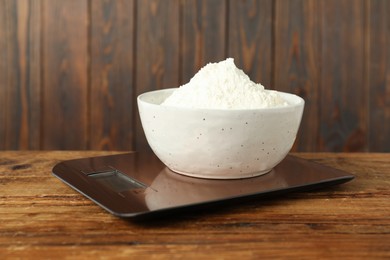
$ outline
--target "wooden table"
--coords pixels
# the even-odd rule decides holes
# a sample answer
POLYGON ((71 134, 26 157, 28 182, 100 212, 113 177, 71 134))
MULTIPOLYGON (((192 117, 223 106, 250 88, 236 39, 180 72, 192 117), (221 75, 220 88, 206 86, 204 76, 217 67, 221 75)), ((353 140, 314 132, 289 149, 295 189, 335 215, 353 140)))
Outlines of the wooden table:
POLYGON ((298 156, 353 173, 357 176, 352 182, 312 192, 293 193, 276 198, 257 200, 207 211, 186 213, 178 216, 150 221, 138 222, 114 217, 51 175, 51 168, 60 161, 75 158, 114 154, 114 152, 103 152, 83 151, 73 152, 57 151, 51 152, 7 151, 0 153, 0 258, 71 258, 122 257, 171 258, 224 258, 231 259, 254 258, 341 258, 350 257, 356 259, 390 258, 390 154, 331 154, 327 153, 297 154, 298 156))

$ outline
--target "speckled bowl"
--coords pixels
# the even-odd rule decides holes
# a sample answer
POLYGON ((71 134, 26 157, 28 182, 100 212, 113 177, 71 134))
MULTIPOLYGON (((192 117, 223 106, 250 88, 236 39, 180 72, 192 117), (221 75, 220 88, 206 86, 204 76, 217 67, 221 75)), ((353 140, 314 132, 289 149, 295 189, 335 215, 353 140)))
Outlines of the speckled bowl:
POLYGON ((162 89, 141 94, 137 99, 141 121, 148 142, 154 152, 163 163, 174 172, 189 176, 214 179, 233 179, 257 176, 268 172, 281 161, 283 160, 290 150, 295 140, 302 116, 304 105, 304 100, 298 96, 287 93, 279 92, 282 97, 290 104, 286 107, 240 110, 222 109, 196 109, 165 106, 159 105, 176 89, 162 89))

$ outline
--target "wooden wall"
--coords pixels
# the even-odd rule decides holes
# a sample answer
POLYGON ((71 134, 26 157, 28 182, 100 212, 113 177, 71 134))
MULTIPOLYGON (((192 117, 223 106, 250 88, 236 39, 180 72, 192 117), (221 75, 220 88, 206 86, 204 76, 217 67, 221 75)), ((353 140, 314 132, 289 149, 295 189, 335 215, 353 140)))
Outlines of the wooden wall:
POLYGON ((306 101, 304 117, 294 151, 353 151, 390 152, 390 1, 384 0, 274 0, 245 1, 223 0, 175 0, 167 1, 145 0, 66 0, 0 0, 0 150, 11 149, 125 150, 142 149, 146 144, 137 113, 136 96, 146 91, 177 86, 188 81, 197 70, 208 62, 234 57, 237 64, 254 80, 269 88, 300 94, 306 101))

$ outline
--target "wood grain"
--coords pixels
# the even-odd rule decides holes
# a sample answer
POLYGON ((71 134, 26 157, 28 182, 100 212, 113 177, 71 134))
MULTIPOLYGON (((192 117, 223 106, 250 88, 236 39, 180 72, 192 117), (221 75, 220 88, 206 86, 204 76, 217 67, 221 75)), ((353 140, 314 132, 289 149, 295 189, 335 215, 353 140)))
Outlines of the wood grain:
POLYGON ((212 0, 149 1, 77 0, 62 1, 58 0, 0 0, 0 150, 77 149, 124 150, 148 148, 139 120, 136 104, 136 95, 153 89, 174 87, 186 82, 202 66, 208 62, 234 57, 238 67, 242 68, 254 81, 262 83, 268 88, 297 93, 305 98, 306 108, 294 151, 349 151, 390 152, 389 56, 389 3, 385 0, 302 0, 288 1, 256 0, 240 1, 212 0))
POLYGON ((388 242, 390 238, 390 154, 365 154, 361 153, 347 154, 316 153, 294 154, 303 158, 353 173, 357 177, 351 182, 330 188, 308 192, 293 193, 272 199, 255 200, 241 204, 200 211, 193 211, 174 216, 141 222, 137 222, 114 217, 49 174, 53 166, 63 160, 85 157, 114 154, 115 152, 86 151, 82 152, 49 151, 34 152, 0 152, 0 250, 3 259, 26 258, 32 259, 39 258, 129 258, 142 257, 162 259, 215 258, 234 259, 241 258, 286 258, 311 259, 316 258, 385 259, 390 257, 388 242))
MULTIPOLYGON (((7 23, 6 15, 7 11, 6 6, 6 0, 0 0, 0 39, 4 40, 0 40, 0 57, 2 57, 0 60, 0 122, 7 122, 6 121, 7 114, 6 111, 6 99, 7 101, 6 95, 8 86, 7 73, 7 62, 8 56, 7 41, 8 37, 7 30, 7 23)), ((6 139, 5 134, 6 130, 5 123, 0 126, 0 149, 5 150, 5 145, 6 139)))
POLYGON ((299 133, 293 149, 295 151, 316 151, 318 146, 319 110, 319 84, 320 68, 319 63, 320 59, 319 38, 319 22, 318 15, 320 11, 318 1, 308 1, 301 0, 297 1, 276 1, 274 24, 275 22, 275 34, 274 81, 275 88, 281 91, 297 94, 305 100, 305 107, 299 133))
POLYGON ((76 0, 63 1, 55 0, 45 0, 43 11, 43 58, 42 62, 43 66, 43 94, 42 107, 43 111, 42 120, 42 124, 41 149, 87 149, 88 145, 88 80, 88 33, 88 15, 87 0, 80 1, 76 0))
POLYGON ((134 52, 133 54, 135 32, 134 23, 134 1, 124 1, 100 0, 91 2, 91 70, 90 115, 90 148, 96 150, 129 150, 133 149, 133 133, 134 100, 133 96, 135 87, 133 83, 134 79, 134 52))
MULTIPOLYGON (((136 83, 135 96, 145 92, 157 89, 177 87, 179 84, 179 1, 172 1, 164 2, 153 0, 137 1, 137 18, 136 65, 136 83)), ((149 149, 140 122, 137 109, 135 109, 135 118, 136 122, 135 137, 135 146, 136 150, 149 149)))
POLYGON ((16 1, 12 0, 10 1, 0 1, 0 7, 2 20, 0 23, 1 52, 0 71, 1 69, 0 84, 1 91, 0 98, 1 107, 0 124, 0 149, 40 149, 40 90, 41 86, 40 67, 40 38, 39 31, 41 22, 40 1, 26 1, 28 0, 16 1))
POLYGON ((182 33, 180 38, 181 44, 181 51, 180 55, 181 59, 181 84, 187 83, 198 71, 202 67, 211 62, 217 62, 225 59, 227 42, 226 41, 226 12, 227 10, 226 1, 222 0, 210 1, 205 0, 197 1, 191 1, 187 0, 183 1, 182 10, 182 24, 181 29, 182 33))
POLYGON ((275 88, 272 83, 272 1, 269 0, 251 1, 229 1, 228 26, 228 56, 235 58, 236 66, 242 69, 255 82, 263 84, 266 88, 273 89, 275 88))
POLYGON ((368 74, 367 82, 369 90, 369 113, 370 117, 369 124, 369 150, 386 152, 390 152, 390 65, 390 2, 383 0, 370 0, 368 7, 368 31, 366 35, 368 42, 367 50, 368 54, 367 62, 368 74))
POLYGON ((367 124, 368 120, 367 111, 368 103, 364 72, 364 13, 365 7, 363 1, 352 1, 348 0, 336 1, 332 0, 327 2, 320 1, 321 17, 321 77, 320 86, 321 97, 320 102, 321 112, 319 119, 321 123, 320 128, 320 149, 326 151, 364 151, 367 147, 367 124))

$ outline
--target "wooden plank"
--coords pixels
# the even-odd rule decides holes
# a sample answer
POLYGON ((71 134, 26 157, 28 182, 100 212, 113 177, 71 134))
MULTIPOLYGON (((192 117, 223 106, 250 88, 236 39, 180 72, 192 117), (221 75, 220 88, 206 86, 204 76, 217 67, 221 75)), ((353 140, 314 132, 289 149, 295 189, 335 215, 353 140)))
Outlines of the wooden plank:
POLYGON ((2 259, 67 258, 147 258, 188 259, 200 257, 210 259, 274 258, 278 256, 282 258, 311 259, 388 259, 390 255, 388 243, 390 236, 390 154, 341 153, 311 153, 294 155, 313 161, 350 172, 356 175, 356 179, 346 184, 308 192, 297 192, 275 198, 257 199, 228 206, 199 209, 144 221, 133 221, 115 217, 49 174, 53 166, 60 161, 78 158, 113 154, 113 152, 79 151, 56 151, 22 152, 9 151, 0 153, 0 183, 2 187, 0 195, 0 251, 2 259))
POLYGON ((81 1, 77 0, 61 1, 57 0, 45 0, 43 11, 43 110, 42 126, 43 128, 42 139, 42 149, 86 149, 88 145, 88 120, 87 116, 88 102, 88 17, 88 9, 86 0, 81 1))
MULTIPOLYGON (((179 1, 166 1, 148 0, 137 2, 137 7, 136 50, 136 88, 135 92, 137 97, 141 93, 157 89, 175 87, 179 85, 179 1)), ((148 149, 148 147, 141 125, 138 114, 138 110, 135 110, 136 124, 135 146, 137 151, 148 149)))
POLYGON ((320 129, 320 138, 319 149, 323 151, 363 151, 367 150, 367 93, 364 80, 364 13, 365 7, 363 1, 345 0, 331 0, 329 1, 320 1, 321 19, 321 78, 320 84, 321 86, 321 98, 320 103, 321 111, 320 120, 321 124, 320 129))
POLYGON ((7 18, 6 20, 7 15, 6 0, 0 0, 0 58, 1 56, 0 63, 0 122, 4 122, 0 124, 0 150, 6 149, 6 123, 5 125, 6 119, 6 102, 7 98, 6 96, 8 84, 7 80, 8 66, 7 62, 8 58, 7 45, 6 39, 8 38, 7 31, 8 33, 7 26, 7 18))
POLYGON ((134 1, 127 1, 99 0, 91 2, 91 84, 90 100, 91 104, 90 133, 90 148, 97 150, 129 150, 133 149, 133 104, 133 93, 135 86, 133 86, 133 75, 134 71, 133 60, 134 56, 133 52, 134 30, 134 1))
POLYGON ((228 47, 227 56, 235 58, 236 66, 244 70, 254 82, 263 84, 266 88, 271 89, 276 87, 272 85, 272 77, 271 73, 272 69, 272 5, 273 1, 269 0, 260 0, 258 1, 253 0, 249 1, 229 1, 228 34, 228 47))
POLYGON ((180 40, 182 45, 181 58, 181 84, 187 83, 201 67, 210 62, 217 62, 222 60, 225 58, 226 50, 226 20, 227 12, 226 1, 224 0, 209 1, 205 0, 197 1, 187 0, 183 2, 182 9, 182 17, 183 21, 181 30, 182 32, 180 40))
POLYGON ((390 5, 389 1, 383 0, 370 0, 368 7, 368 31, 367 35, 368 39, 368 75, 367 80, 369 91, 369 115, 370 119, 369 124, 369 151, 384 152, 390 152, 390 48, 390 5))
POLYGON ((30 1, 26 0, 18 1, 0 1, 0 46, 1 52, 0 71, 0 101, 1 105, 0 126, 0 149, 39 149, 40 141, 40 49, 40 24, 41 22, 40 1, 30 1))
POLYGON ((307 1, 303 0, 293 1, 286 1, 280 0, 275 2, 275 34, 274 79, 273 78, 274 86, 277 90, 296 94, 305 99, 305 109, 297 139, 294 146, 293 151, 316 151, 317 147, 319 122, 318 119, 319 113, 318 98, 320 69, 319 62, 320 58, 319 41, 319 28, 318 13, 319 15, 318 1, 307 1))

